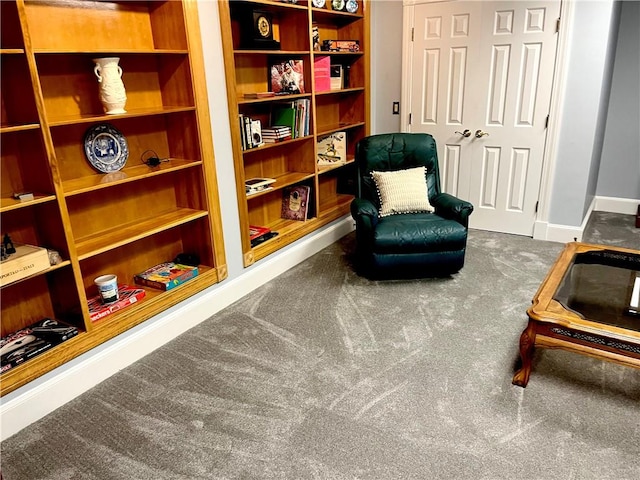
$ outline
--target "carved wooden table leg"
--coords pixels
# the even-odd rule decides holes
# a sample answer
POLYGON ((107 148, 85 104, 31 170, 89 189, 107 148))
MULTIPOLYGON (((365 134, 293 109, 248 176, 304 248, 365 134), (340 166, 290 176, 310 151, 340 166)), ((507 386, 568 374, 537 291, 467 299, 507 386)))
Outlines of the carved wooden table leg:
POLYGON ((513 384, 525 388, 528 382, 531 370, 533 356, 535 345, 535 329, 533 321, 529 320, 528 325, 522 333, 520 339, 519 350, 520 348, 521 365, 520 369, 514 374, 512 381, 513 384))

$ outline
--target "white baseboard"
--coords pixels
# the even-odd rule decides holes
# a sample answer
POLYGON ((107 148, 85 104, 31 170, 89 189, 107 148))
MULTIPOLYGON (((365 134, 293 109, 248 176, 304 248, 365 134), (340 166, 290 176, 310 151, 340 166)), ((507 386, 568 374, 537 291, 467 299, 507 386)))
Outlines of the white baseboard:
POLYGON ((589 219, 593 211, 635 215, 640 204, 640 199, 632 199, 596 196, 593 200, 580 226, 572 226, 555 224, 539 221, 534 223, 534 228, 533 239, 540 240, 554 241, 564 243, 582 240, 583 233, 589 219))
POLYGON ((597 196, 594 210, 599 211, 614 213, 634 215, 637 213, 638 207, 640 204, 640 199, 632 199, 597 196))
POLYGON ((353 221, 349 215, 306 237, 277 253, 258 262, 233 279, 219 283, 82 355, 5 396, 0 399, 0 439, 3 441, 129 365, 215 314, 260 286, 328 246, 353 230, 353 221))

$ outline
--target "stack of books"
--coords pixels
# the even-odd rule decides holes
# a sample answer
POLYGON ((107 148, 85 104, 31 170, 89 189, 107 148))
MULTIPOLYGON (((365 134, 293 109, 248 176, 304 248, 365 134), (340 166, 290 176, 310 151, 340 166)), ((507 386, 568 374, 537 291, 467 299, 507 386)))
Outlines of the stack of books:
POLYGON ((294 101, 274 103, 271 114, 271 127, 287 126, 291 128, 292 138, 299 138, 310 134, 310 99, 299 99, 294 101))
POLYGON ((291 127, 287 126, 273 126, 273 127, 262 128, 262 137, 264 143, 275 143, 291 139, 292 135, 291 127))
POLYGON ((270 228, 262 226, 258 226, 250 225, 250 239, 252 248, 278 235, 278 232, 273 232, 270 228))
POLYGON ((245 191, 246 195, 251 195, 265 190, 269 190, 273 188, 271 185, 277 181, 273 178, 261 177, 252 178, 245 180, 245 191))

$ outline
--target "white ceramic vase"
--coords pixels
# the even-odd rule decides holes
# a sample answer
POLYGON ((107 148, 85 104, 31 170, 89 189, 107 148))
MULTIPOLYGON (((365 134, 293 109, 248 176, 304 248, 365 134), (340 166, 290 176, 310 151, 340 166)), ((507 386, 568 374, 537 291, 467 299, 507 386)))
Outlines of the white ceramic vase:
POLYGON ((126 113, 125 106, 127 98, 125 88, 122 79, 122 68, 118 65, 119 57, 105 57, 93 59, 95 63, 94 72, 100 85, 100 99, 106 114, 117 114, 126 113))

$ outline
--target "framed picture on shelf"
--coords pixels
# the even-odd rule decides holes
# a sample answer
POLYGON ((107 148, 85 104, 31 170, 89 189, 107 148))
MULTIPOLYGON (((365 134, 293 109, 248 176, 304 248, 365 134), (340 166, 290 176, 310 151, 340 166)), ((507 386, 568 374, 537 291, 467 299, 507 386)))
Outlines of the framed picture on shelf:
POLYGON ((275 63, 271 65, 269 70, 271 89, 274 93, 287 94, 296 94, 305 93, 304 82, 303 60, 287 60, 287 61, 275 63))

